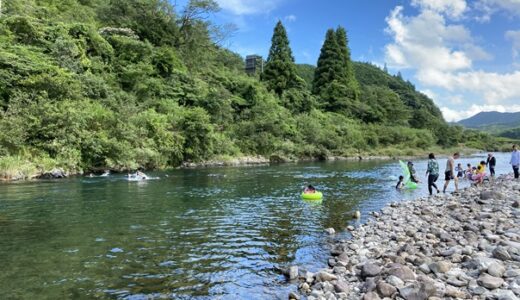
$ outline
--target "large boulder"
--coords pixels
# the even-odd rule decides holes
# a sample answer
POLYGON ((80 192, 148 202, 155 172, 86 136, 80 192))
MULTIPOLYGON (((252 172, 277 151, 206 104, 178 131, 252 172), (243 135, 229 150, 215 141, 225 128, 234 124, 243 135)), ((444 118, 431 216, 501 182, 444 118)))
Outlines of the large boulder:
POLYGON ((63 169, 59 168, 55 168, 50 171, 46 172, 45 172, 38 177, 38 178, 43 179, 54 179, 63 178, 67 177, 67 174, 63 169))

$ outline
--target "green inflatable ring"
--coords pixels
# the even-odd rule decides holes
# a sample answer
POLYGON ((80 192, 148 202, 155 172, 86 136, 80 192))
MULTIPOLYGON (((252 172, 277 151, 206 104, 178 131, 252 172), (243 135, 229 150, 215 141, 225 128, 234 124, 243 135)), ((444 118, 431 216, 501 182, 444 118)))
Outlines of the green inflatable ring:
POLYGON ((307 200, 318 200, 322 199, 322 195, 323 196, 321 192, 317 192, 317 191, 314 193, 303 193, 302 191, 301 197, 302 199, 307 200))
POLYGON ((409 181, 405 183, 405 187, 409 189, 416 189, 417 187, 417 183, 410 181, 409 181))

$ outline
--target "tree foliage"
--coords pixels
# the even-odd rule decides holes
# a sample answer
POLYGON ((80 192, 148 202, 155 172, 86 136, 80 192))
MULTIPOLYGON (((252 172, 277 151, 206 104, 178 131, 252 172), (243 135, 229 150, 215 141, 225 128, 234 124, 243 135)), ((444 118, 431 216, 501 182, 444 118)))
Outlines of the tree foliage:
POLYGON ((327 31, 324 43, 322 47, 315 72, 313 84, 313 93, 318 96, 321 105, 326 111, 340 112, 352 116, 356 106, 358 106, 359 94, 359 87, 355 77, 350 56, 350 51, 348 47, 346 32, 344 28, 340 27, 335 32, 332 28, 327 31))
POLYGON ((287 34, 280 21, 276 26, 268 59, 261 80, 245 75, 242 57, 220 46, 212 38, 215 29, 207 17, 219 9, 214 0, 191 0, 184 9, 175 7, 167 0, 13 0, 6 2, 0 22, 0 167, 19 163, 25 171, 57 166, 70 170, 158 168, 178 165, 185 161, 200 161, 223 155, 263 154, 290 157, 325 157, 329 155, 349 155, 381 149, 429 148, 433 145, 452 146, 464 140, 471 145, 474 140, 489 142, 488 137, 447 125, 437 106, 410 83, 370 65, 351 61, 346 32, 343 28, 328 31, 317 66, 295 66, 287 34))
POLYGON ((297 87, 299 83, 301 83, 297 75, 291 48, 290 47, 287 33, 281 21, 278 21, 274 30, 271 42, 271 46, 261 79, 266 85, 268 89, 273 91, 280 97, 286 89, 297 87))

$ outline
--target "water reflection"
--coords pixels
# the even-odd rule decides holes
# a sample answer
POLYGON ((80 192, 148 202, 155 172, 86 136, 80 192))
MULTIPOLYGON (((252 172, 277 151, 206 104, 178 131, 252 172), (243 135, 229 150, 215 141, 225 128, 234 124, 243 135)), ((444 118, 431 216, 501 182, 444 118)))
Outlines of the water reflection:
MULTIPOLYGON (((397 193, 393 187, 401 169, 396 162, 336 162, 296 164, 265 167, 222 168, 195 170, 178 170, 150 175, 161 179, 142 182, 128 182, 122 174, 103 178, 74 178, 58 181, 30 182, 0 185, 0 257, 3 269, 0 275, 0 288, 5 298, 113 298, 144 299, 148 297, 245 299, 285 297, 292 288, 274 268, 293 264, 306 266, 313 270, 323 267, 328 253, 323 243, 330 237, 323 233, 323 228, 332 227, 340 231, 351 221, 354 210, 362 210, 362 222, 368 216, 365 212, 378 209, 389 201, 397 201, 426 194, 426 185, 411 194, 397 193), (324 200, 308 202, 300 199, 301 189, 310 183, 324 193, 324 200)), ((506 158, 498 156, 498 171, 509 171, 504 162, 506 158)), ((418 174, 424 173, 425 161, 417 161, 418 174)))

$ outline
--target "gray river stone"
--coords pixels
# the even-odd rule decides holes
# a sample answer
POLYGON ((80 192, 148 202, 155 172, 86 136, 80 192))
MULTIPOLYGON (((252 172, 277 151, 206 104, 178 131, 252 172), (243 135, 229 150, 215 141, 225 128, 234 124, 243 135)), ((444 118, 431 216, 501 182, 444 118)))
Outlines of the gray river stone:
POLYGON ((344 293, 348 294, 350 292, 350 288, 348 284, 349 283, 347 283, 343 281, 338 281, 335 285, 334 283, 334 288, 337 293, 344 293))
POLYGON ((363 265, 361 275, 364 277, 373 277, 378 275, 381 271, 381 267, 375 264, 371 263, 367 263, 363 265))
POLYGON ((415 278, 415 274, 409 267, 402 265, 397 265, 388 270, 388 275, 393 275, 399 278, 404 281, 410 280, 414 280, 415 278))
POLYGON ((487 271, 491 276, 498 277, 502 277, 506 270, 502 263, 497 262, 493 262, 493 263, 489 265, 487 271))
POLYGON ((396 293, 397 291, 396 287, 383 281, 379 281, 377 284, 377 290, 381 296, 386 297, 390 297, 396 293))
POLYGON ((375 292, 368 292, 370 293, 366 293, 363 297, 363 300, 379 300, 381 299, 377 293, 375 292))
POLYGON ((495 248, 492 253, 494 257, 501 260, 506 261, 511 259, 511 257, 506 248, 504 247, 499 246, 495 248))
POLYGON ((391 275, 386 278, 386 281, 393 286, 399 288, 404 286, 404 281, 397 277, 398 276, 391 275))
POLYGON ((504 280, 502 278, 494 277, 488 274, 483 274, 478 278, 478 282, 480 285, 489 289, 495 289, 501 286, 504 282, 504 280))
POLYGON ((413 282, 405 286, 406 287, 399 288, 399 295, 406 300, 423 300, 428 298, 432 294, 427 293, 426 288, 425 290, 424 284, 421 284, 417 282, 413 282))
POLYGON ((449 271, 451 269, 452 265, 450 262, 444 261, 439 261, 429 265, 430 270, 435 273, 445 273, 449 271))
POLYGON ((324 271, 321 271, 316 274, 316 280, 319 282, 324 282, 328 281, 337 280, 337 276, 328 272, 324 271))

